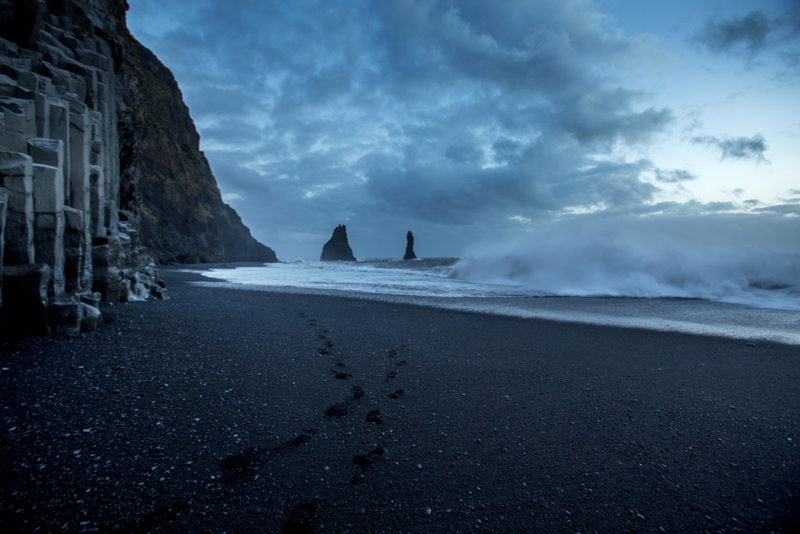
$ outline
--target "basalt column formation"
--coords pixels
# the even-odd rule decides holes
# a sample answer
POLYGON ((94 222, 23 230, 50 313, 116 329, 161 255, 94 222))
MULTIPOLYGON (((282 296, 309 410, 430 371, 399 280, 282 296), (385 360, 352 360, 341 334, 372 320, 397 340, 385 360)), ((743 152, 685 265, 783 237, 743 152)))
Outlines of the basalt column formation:
POLYGON ((102 319, 97 307, 100 300, 113 303, 151 297, 166 298, 166 288, 154 263, 139 241, 136 166, 136 124, 141 122, 136 102, 141 96, 135 77, 136 66, 124 21, 125 0, 49 1, 38 0, 18 1, 0 0, 0 225, 0 286, 2 290, 3 331, 17 335, 51 335, 72 334, 95 327, 102 319))

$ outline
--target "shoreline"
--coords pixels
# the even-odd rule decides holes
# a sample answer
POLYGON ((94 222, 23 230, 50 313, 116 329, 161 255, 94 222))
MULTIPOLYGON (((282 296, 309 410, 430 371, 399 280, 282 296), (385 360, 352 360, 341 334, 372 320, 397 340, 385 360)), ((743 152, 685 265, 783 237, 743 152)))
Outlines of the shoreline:
MULTIPOLYGON (((800 311, 752 307, 744 304, 719 302, 695 298, 665 297, 631 297, 587 296, 579 297, 546 295, 531 297, 508 296, 504 297, 469 297, 465 296, 447 297, 403 295, 388 293, 374 293, 340 290, 236 283, 201 275, 193 282, 198 285, 208 284, 212 287, 249 291, 318 295, 437 308, 470 313, 581 324, 714 336, 753 342, 776 342, 800 347, 800 311), (694 321, 687 320, 687 307, 692 307, 694 321)), ((257 263, 242 264, 201 264, 186 266, 185 271, 199 273, 213 269, 263 266, 257 263)), ((172 269, 179 272, 184 266, 172 269)))
POLYGON ((164 272, 172 299, 103 307, 108 324, 81 337, 24 340, 0 352, 2 504, 0 523, 4 531, 54 530, 116 532, 617 532, 628 530, 655 532, 794 532, 800 527, 800 398, 800 354, 796 347, 704 336, 485 315, 392 303, 303 294, 252 292, 189 284, 202 275, 166 268, 164 272))

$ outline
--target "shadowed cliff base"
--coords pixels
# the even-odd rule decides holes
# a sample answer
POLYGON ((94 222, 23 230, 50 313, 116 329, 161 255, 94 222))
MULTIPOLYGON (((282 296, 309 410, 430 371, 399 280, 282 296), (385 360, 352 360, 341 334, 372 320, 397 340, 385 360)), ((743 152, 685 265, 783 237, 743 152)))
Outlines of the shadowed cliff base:
POLYGON ((99 301, 117 303, 167 296, 163 282, 139 237, 138 223, 141 206, 137 165, 142 131, 143 95, 139 65, 125 23, 125 0, 42 1, 0 1, 0 231, 0 283, 3 295, 2 335, 7 339, 23 335, 76 335, 102 325, 102 316, 97 308, 99 301))

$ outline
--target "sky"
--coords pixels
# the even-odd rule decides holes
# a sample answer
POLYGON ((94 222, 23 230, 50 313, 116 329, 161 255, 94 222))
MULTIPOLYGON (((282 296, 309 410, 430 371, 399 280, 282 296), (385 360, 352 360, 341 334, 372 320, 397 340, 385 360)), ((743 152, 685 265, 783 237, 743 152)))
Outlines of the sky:
POLYGON ((129 0, 128 27, 174 73, 225 201, 235 208, 256 239, 273 248, 281 260, 316 259, 337 225, 344 223, 356 258, 403 257, 406 232, 413 231, 419 257, 459 256, 483 243, 516 242, 525 235, 555 229, 598 225, 679 228, 682 234, 724 235, 733 243, 742 228, 742 243, 766 242, 790 252, 800 251, 800 3, 784 0, 672 0, 504 0, 294 0, 129 0))

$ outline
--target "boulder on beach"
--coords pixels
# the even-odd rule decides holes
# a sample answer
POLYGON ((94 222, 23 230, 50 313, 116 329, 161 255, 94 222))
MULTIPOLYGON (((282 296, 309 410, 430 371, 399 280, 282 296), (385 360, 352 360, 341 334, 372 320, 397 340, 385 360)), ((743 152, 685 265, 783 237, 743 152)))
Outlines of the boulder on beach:
POLYGON ((413 234, 410 230, 407 234, 407 245, 405 254, 403 258, 405 260, 411 260, 417 258, 413 250, 414 240, 413 234))
POLYGON ((334 230, 331 239, 323 246, 323 250, 321 256, 321 261, 357 261, 353 254, 352 250, 348 243, 345 225, 339 225, 334 230))

